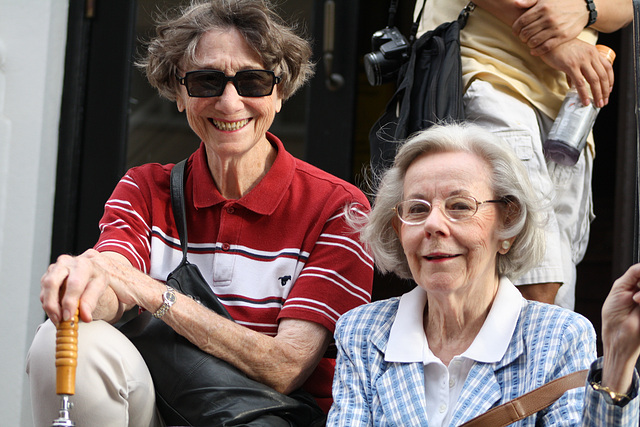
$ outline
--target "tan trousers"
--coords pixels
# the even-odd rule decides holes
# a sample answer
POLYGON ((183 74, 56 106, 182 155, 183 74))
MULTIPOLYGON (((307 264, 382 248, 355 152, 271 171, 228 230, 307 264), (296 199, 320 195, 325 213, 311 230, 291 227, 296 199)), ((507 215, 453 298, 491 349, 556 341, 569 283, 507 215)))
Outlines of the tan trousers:
MULTIPOLYGON (((142 357, 129 340, 110 324, 102 321, 96 321, 89 323, 80 323, 78 335, 78 360, 75 395, 71 397, 72 404, 71 417, 77 427, 120 427, 124 426, 147 427, 164 426, 155 408, 155 396, 152 379, 142 357)), ((38 327, 27 357, 27 372, 30 382, 34 427, 48 427, 59 415, 62 398, 55 393, 55 327, 49 320, 38 327)))

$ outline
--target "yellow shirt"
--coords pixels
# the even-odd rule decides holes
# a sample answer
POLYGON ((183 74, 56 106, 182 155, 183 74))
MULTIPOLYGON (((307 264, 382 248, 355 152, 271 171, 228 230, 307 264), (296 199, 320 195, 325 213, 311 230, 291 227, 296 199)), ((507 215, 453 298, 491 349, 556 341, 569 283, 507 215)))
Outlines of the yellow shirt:
MULTIPOLYGON (((555 118, 566 93, 569 89, 566 75, 546 65, 540 58, 530 55, 528 47, 512 34, 511 28, 483 9, 477 7, 470 14, 466 26, 460 34, 463 77, 463 84, 466 89, 474 79, 480 79, 498 86, 505 86, 526 99, 535 107, 549 117, 555 118)), ((466 0, 427 0, 418 32, 418 36, 442 23, 455 20, 468 1, 466 0)), ((595 45, 598 36, 595 30, 587 28, 578 36, 582 40, 595 45)), ((417 0, 414 20, 423 2, 417 0)))

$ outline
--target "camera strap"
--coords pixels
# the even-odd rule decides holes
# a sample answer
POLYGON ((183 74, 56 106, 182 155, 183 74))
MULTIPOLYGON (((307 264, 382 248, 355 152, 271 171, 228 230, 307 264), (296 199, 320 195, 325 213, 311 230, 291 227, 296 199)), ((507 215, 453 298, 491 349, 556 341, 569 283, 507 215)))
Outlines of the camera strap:
POLYGON ((391 0, 389 9, 388 26, 390 28, 394 26, 395 26, 395 16, 397 12, 398 4, 399 0, 391 0))
MULTIPOLYGON (((409 43, 411 44, 415 41, 417 32, 422 15, 426 4, 426 0, 423 0, 423 3, 416 20, 412 25, 410 32, 409 39, 409 43)), ((399 0, 391 0, 390 3, 388 21, 387 27, 391 28, 395 26, 395 17, 397 12, 399 0)))
POLYGON ((409 41, 411 44, 415 41, 417 32, 426 4, 427 0, 423 0, 423 3, 421 8, 417 16, 416 20, 413 24, 411 28, 409 39, 409 41))

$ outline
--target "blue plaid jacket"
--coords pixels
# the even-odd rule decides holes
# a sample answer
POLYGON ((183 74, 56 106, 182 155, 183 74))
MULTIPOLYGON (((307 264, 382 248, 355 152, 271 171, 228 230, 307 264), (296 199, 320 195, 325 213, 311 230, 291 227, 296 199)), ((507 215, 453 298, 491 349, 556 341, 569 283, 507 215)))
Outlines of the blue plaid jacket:
MULTIPOLYGON (((327 426, 427 426, 424 373, 423 363, 385 363, 384 356, 391 327, 398 308, 399 297, 358 307, 347 313, 337 322, 335 336, 338 355, 333 387, 334 403, 329 414, 327 426)), ((579 314, 555 306, 529 301, 521 311, 517 325, 506 353, 501 361, 493 364, 475 363, 471 369, 455 409, 450 426, 457 426, 485 412, 491 408, 521 395, 566 374, 591 367, 588 382, 601 367, 601 359, 596 360, 595 333, 592 324, 579 314)), ((638 426, 639 401, 637 397, 638 377, 636 372, 632 388, 632 401, 623 407, 607 404, 602 394, 597 392, 589 385, 569 391, 548 408, 522 420, 512 426, 638 426)))

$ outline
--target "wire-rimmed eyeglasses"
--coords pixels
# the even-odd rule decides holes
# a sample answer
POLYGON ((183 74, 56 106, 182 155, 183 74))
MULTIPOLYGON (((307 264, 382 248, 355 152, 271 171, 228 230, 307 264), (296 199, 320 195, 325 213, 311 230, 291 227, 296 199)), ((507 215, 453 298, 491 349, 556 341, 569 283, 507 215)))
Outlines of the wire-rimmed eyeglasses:
MULTIPOLYGON (((505 199, 479 201, 471 196, 461 196, 457 195, 446 198, 439 205, 440 209, 447 218, 454 222, 467 220, 473 217, 476 213, 481 205, 488 203, 506 203, 505 199)), ((404 223, 408 225, 420 225, 424 223, 432 210, 432 203, 428 201, 419 199, 409 199, 397 204, 394 209, 398 218, 404 223)))
POLYGON ((281 78, 275 75, 274 71, 264 70, 245 70, 239 71, 233 76, 226 76, 224 72, 217 70, 198 70, 187 72, 184 77, 176 76, 180 84, 185 86, 190 97, 216 97, 222 95, 226 86, 230 80, 233 84, 239 96, 246 97, 262 97, 271 95, 274 86, 280 82, 281 78))

